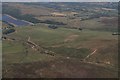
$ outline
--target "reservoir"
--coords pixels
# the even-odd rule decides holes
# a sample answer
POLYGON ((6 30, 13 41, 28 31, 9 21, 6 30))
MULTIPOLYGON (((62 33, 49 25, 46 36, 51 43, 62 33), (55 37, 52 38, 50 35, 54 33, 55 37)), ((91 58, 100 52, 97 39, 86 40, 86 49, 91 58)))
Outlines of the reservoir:
POLYGON ((33 24, 27 21, 17 19, 9 15, 5 14, 3 14, 2 17, 2 21, 3 21, 9 24, 16 26, 26 26, 31 24, 33 24))

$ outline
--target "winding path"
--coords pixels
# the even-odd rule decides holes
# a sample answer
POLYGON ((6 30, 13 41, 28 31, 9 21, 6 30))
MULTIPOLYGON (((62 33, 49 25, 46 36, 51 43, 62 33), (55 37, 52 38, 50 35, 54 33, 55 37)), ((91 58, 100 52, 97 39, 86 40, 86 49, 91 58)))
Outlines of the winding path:
POLYGON ((91 56, 98 50, 96 48, 92 53, 86 56, 83 61, 84 61, 91 56))
POLYGON ((29 35, 27 42, 28 44, 32 45, 32 49, 38 50, 39 51, 40 47, 43 51, 43 53, 53 56, 55 55, 55 52, 45 49, 36 44, 30 40, 30 36, 29 35))
POLYGON ((32 47, 37 47, 39 46, 30 40, 30 36, 29 35, 27 42, 32 45, 34 46, 32 47))

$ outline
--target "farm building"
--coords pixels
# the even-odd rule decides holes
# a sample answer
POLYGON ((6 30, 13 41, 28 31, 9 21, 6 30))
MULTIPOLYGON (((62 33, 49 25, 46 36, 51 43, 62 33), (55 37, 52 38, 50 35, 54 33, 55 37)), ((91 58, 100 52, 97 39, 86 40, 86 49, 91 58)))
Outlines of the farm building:
POLYGON ((50 14, 53 16, 58 17, 66 17, 66 14, 55 12, 50 14))

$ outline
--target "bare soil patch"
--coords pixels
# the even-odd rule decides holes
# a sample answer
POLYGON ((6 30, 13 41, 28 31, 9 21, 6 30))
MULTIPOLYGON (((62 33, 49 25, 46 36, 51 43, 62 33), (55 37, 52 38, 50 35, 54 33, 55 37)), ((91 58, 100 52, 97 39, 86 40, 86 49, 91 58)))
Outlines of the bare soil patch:
POLYGON ((79 37, 79 35, 71 35, 67 37, 64 41, 65 42, 69 42, 73 41, 79 37))

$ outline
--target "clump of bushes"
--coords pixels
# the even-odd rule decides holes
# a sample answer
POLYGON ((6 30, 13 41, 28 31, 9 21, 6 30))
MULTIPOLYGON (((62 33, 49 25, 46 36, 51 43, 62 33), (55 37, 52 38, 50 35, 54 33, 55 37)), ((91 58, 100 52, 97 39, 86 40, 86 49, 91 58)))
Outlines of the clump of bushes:
POLYGON ((55 25, 50 25, 47 27, 54 29, 59 28, 55 25))
POLYGON ((15 29, 11 28, 13 29, 8 29, 3 31, 3 34, 9 34, 15 32, 15 29))

